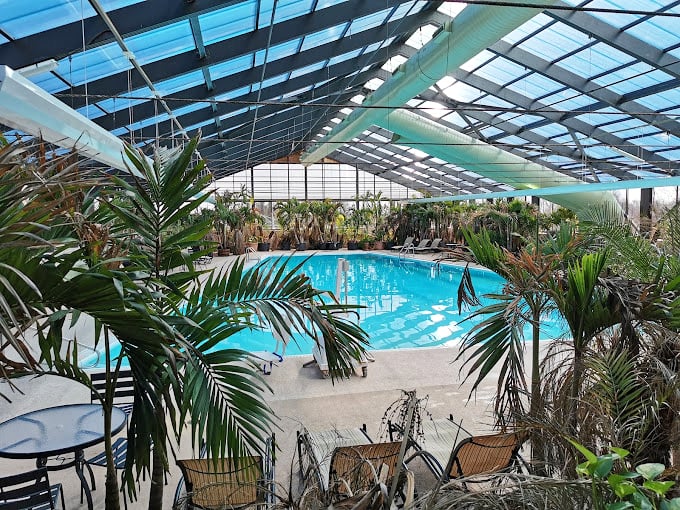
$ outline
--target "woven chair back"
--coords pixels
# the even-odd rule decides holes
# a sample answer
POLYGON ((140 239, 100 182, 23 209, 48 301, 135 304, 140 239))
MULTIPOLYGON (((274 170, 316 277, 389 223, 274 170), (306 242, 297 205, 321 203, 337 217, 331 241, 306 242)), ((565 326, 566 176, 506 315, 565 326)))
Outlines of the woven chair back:
POLYGON ((468 477, 476 475, 493 473, 505 470, 514 462, 520 443, 517 434, 511 433, 489 435, 473 436, 460 442, 452 453, 448 468, 449 478, 455 478, 468 477))
POLYGON ((330 465, 330 486, 332 490, 343 491, 338 482, 342 480, 347 483, 353 492, 370 490, 378 482, 377 475, 381 470, 384 464, 387 468, 387 480, 391 479, 395 475, 401 442, 395 442, 363 444, 336 448, 333 453, 330 465))
POLYGON ((237 468, 232 459, 223 459, 215 460, 211 458, 178 460, 177 462, 183 474, 190 505, 208 509, 220 509, 246 505, 263 502, 264 498, 260 489, 263 476, 262 458, 258 456, 241 458, 237 468))

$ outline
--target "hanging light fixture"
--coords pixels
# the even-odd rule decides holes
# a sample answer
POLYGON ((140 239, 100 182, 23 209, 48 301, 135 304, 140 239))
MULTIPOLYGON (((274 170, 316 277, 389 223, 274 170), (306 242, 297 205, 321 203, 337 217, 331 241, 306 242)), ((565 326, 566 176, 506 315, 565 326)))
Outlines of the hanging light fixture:
POLYGON ((82 115, 36 85, 21 74, 2 64, 0 68, 0 123, 40 138, 51 143, 67 149, 73 149, 81 154, 108 166, 120 170, 135 169, 126 155, 123 141, 111 133, 82 115))

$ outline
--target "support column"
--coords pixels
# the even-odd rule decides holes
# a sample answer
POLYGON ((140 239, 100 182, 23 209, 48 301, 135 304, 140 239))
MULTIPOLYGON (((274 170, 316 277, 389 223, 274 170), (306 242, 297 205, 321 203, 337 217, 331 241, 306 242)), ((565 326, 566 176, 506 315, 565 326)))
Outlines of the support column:
POLYGON ((647 234, 651 231, 652 221, 652 202, 653 190, 650 188, 642 188, 640 191, 640 230, 641 234, 647 234))

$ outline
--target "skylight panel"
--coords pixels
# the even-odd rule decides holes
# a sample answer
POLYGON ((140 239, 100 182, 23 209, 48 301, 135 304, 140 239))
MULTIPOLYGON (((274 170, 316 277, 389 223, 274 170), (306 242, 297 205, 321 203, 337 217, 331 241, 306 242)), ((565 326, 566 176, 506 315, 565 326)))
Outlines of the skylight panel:
POLYGON ((540 13, 529 20, 502 38, 502 40, 514 45, 537 31, 542 29, 553 21, 550 17, 542 13, 540 13))
POLYGON ((641 104, 656 111, 674 107, 680 104, 680 89, 676 88, 670 90, 644 97, 636 100, 641 104))
POLYGON ((437 10, 442 13, 454 19, 467 5, 466 3, 448 2, 442 2, 442 3, 437 10))
POLYGON ((95 119, 105 115, 103 111, 95 105, 90 104, 83 107, 77 109, 76 111, 85 117, 89 119, 95 119))
POLYGON ((477 70, 473 73, 497 84, 503 84, 520 78, 530 73, 526 68, 504 58, 496 58, 491 60, 477 70))
POLYGON ((385 82, 381 79, 376 77, 377 78, 372 78, 372 79, 365 83, 364 87, 370 90, 376 90, 385 82))
POLYGON ((333 118, 329 120, 335 124, 337 124, 341 123, 341 119, 336 117, 333 118))
POLYGON ((313 64, 308 65, 304 67, 292 70, 290 74, 290 79, 293 79, 297 77, 317 71, 321 69, 325 66, 325 61, 321 61, 313 64))
POLYGON ((471 103, 483 96, 481 91, 462 82, 458 81, 443 91, 446 96, 456 101, 467 103, 471 103))
POLYGON ((361 105, 365 99, 366 96, 362 94, 358 94, 349 99, 352 102, 361 105))
POLYGON ((633 58, 605 44, 599 43, 591 47, 586 48, 560 61, 559 65, 583 77, 589 77, 606 73, 615 68, 633 62, 633 58))
POLYGON ((428 154, 422 151, 415 148, 409 148, 408 147, 407 152, 411 153, 415 158, 422 159, 427 158, 428 154))
MULTIPOLYGON (((680 43, 680 38, 678 32, 678 18, 672 17, 655 17, 657 18, 648 19, 626 30, 627 33, 659 49, 663 49, 676 46, 680 43)), ((678 13, 677 8, 666 11, 678 13)))
POLYGON ((439 103, 430 101, 424 101, 419 107, 423 112, 431 117, 438 119, 451 112, 443 105, 439 103))
POLYGON ((468 124, 457 112, 454 112, 441 118, 449 123, 462 128, 466 127, 468 124))
POLYGON ((485 49, 461 65, 460 68, 465 71, 471 72, 483 65, 487 62, 494 58, 497 58, 495 54, 485 49))
POLYGON ((233 75, 251 69, 253 60, 253 54, 249 53, 209 67, 212 78, 214 80, 233 75))
POLYGON ((343 113, 345 115, 349 115, 353 110, 350 108, 345 107, 340 110, 340 113, 343 113))
POLYGON ((502 138, 496 140, 496 143, 509 146, 509 147, 516 146, 524 147, 528 142, 526 139, 513 135, 511 135, 506 137, 502 138))
POLYGON ((369 136, 374 139, 378 142, 382 144, 388 143, 390 140, 387 138, 377 133, 370 133, 369 136))
POLYGON ((525 114, 521 115, 517 115, 511 119, 514 124, 522 126, 527 126, 533 123, 543 120, 543 117, 525 114))
POLYGON ((57 72, 73 85, 78 85, 124 71, 132 68, 129 59, 122 55, 122 51, 117 43, 110 43, 103 46, 98 47, 82 52, 76 53, 71 57, 62 59, 58 64, 57 72))
POLYGON ((151 90, 147 87, 143 87, 131 91, 127 93, 122 94, 123 97, 116 97, 103 100, 97 103, 100 107, 109 112, 116 112, 145 102, 152 97, 151 90), (133 97, 141 99, 129 99, 133 97))
POLYGON ((557 136, 561 136, 569 132, 566 128, 561 125, 557 123, 553 123, 544 125, 532 128, 532 131, 546 138, 552 138, 557 136))
POLYGON ((268 51, 264 50, 258 50, 255 54, 255 66, 259 66, 264 63, 265 53, 267 56, 267 62, 272 62, 289 56, 295 53, 297 53, 301 38, 295 38, 295 39, 271 46, 268 51))
POLYGON ((623 93, 622 90, 633 91, 642 90, 667 81, 671 79, 669 75, 661 70, 650 70, 652 71, 639 75, 632 76, 623 82, 610 85, 609 88, 619 93, 623 93))
POLYGON ((246 85, 248 86, 241 87, 216 96, 214 97, 218 101, 227 101, 250 93, 251 87, 250 85, 246 85))
POLYGON ((70 87, 62 80, 58 78, 51 73, 47 72, 32 76, 28 78, 31 81, 36 85, 48 92, 54 94, 65 90, 70 87))
POLYGON ((408 39, 405 44, 414 48, 419 49, 429 42, 432 38, 434 34, 438 29, 438 27, 434 25, 430 24, 426 24, 426 25, 419 27, 408 39))
POLYGON ((392 9, 383 9, 383 10, 353 20, 349 28, 348 33, 349 36, 354 35, 363 31, 380 26, 384 23, 391 10, 392 9))
POLYGON ((286 100, 297 99, 299 99, 295 97, 306 92, 310 91, 313 87, 312 85, 308 86, 302 87, 292 91, 290 91, 282 95, 282 99, 286 100))
POLYGON ((202 30, 203 40, 205 45, 209 45, 230 38, 253 31, 255 28, 257 13, 258 0, 247 0, 234 4, 230 4, 228 7, 197 16, 202 30))
POLYGON ((542 99, 543 104, 558 110, 571 112, 571 111, 586 107, 596 102, 593 98, 588 97, 583 94, 572 89, 567 89, 542 99))
POLYGON ((591 125, 598 126, 629 118, 629 115, 625 114, 614 108, 609 107, 593 112, 588 112, 576 117, 591 125))
POLYGON ((520 44, 519 47, 543 58, 549 61, 554 61, 559 59, 566 54, 577 50, 584 45, 588 43, 588 36, 562 23, 556 23, 534 35, 528 40, 520 44))
POLYGON ((344 3, 348 0, 318 0, 317 4, 316 9, 317 12, 321 10, 338 4, 344 3))
MULTIPOLYGON (((262 81, 261 89, 265 89, 268 87, 282 83, 288 80, 289 73, 282 73, 277 76, 266 78, 262 81)), ((260 89, 260 82, 256 83, 253 83, 251 87, 253 92, 254 92, 260 89)))
POLYGON ((306 35, 304 38, 300 51, 304 51, 313 48, 339 40, 343 35, 346 29, 347 23, 342 23, 314 33, 306 35))
MULTIPOLYGON (((304 15, 308 14, 312 11, 313 0, 277 0, 274 18, 274 24, 278 23, 304 15)), ((269 26, 271 21, 272 9, 274 0, 260 0, 260 10, 258 28, 264 28, 269 26)))
POLYGON ((418 12, 425 8, 425 4, 423 2, 412 1, 400 4, 389 19, 388 22, 396 21, 400 20, 406 16, 413 13, 418 12))
MULTIPOLYGON (((62 25, 90 18, 96 15, 96 11, 91 7, 90 3, 79 0, 32 0, 21 2, 3 2, 0 17, 0 23, 3 27, 3 31, 13 38, 16 39, 43 32, 62 25)), ((100 0, 101 5, 107 12, 127 6, 142 2, 144 0, 100 0)))
POLYGON ((204 83, 204 78, 203 73, 199 70, 197 70, 192 72, 177 76, 171 78, 160 82, 156 84, 156 88, 160 95, 164 96, 172 94, 204 83))
POLYGON ((392 56, 388 61, 383 64, 382 68, 390 73, 392 73, 402 64, 407 61, 407 58, 400 54, 392 56))
POLYGON ((436 82, 436 86, 441 89, 444 89, 450 86, 456 82, 456 81, 453 77, 447 76, 445 76, 436 82))
MULTIPOLYGON (((612 12, 603 12, 593 11, 592 15, 613 26, 620 28, 626 26, 640 18, 639 15, 628 14, 612 12)), ((587 4, 587 7, 596 9, 597 8, 619 10, 624 10, 627 5, 619 0, 612 1, 608 0, 596 0, 587 4)), ((640 8, 641 6, 637 4, 636 8, 640 8)))
POLYGON ((564 87, 562 85, 552 80, 537 73, 534 73, 506 86, 511 90, 515 91, 529 98, 539 98, 556 92, 564 87))
POLYGON ((364 49, 360 48, 349 52, 335 56, 329 59, 328 64, 329 67, 341 62, 348 60, 353 59, 360 55, 363 50, 364 49))
POLYGON ((155 30, 145 32, 126 38, 125 42, 134 55, 137 62, 142 65, 157 61, 170 56, 186 52, 195 48, 195 43, 189 22, 185 20, 180 22, 167 25, 155 30))
POLYGON ((489 126, 480 130, 481 135, 488 138, 499 134, 503 132, 502 130, 497 128, 493 126, 489 126))

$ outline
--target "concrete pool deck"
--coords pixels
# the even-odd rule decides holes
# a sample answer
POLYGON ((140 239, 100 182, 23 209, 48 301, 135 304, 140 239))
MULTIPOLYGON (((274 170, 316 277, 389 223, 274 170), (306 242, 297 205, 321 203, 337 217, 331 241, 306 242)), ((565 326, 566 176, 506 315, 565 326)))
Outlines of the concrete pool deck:
MULTIPOLYGON (((428 397, 427 408, 433 418, 443 418, 451 414, 472 432, 491 431, 491 400, 495 391, 496 375, 489 377, 472 400, 468 399, 471 382, 461 383, 460 362, 452 363, 459 350, 454 347, 441 347, 385 351, 372 351, 375 361, 369 364, 367 378, 356 376, 333 383, 330 379, 324 379, 316 365, 304 366, 312 356, 287 356, 265 379, 273 390, 265 397, 278 417, 276 435, 279 450, 276 469, 279 491, 285 492, 295 452, 296 432, 304 426, 311 430, 339 429, 356 427, 366 423, 370 437, 379 438, 381 421, 386 409, 401 396, 401 390, 415 389, 419 397, 428 397)), ((23 378, 15 382, 24 393, 12 393, 7 382, 0 382, 0 392, 10 396, 12 403, 3 402, 0 408, 0 421, 35 409, 62 404, 89 402, 89 393, 81 386, 68 380, 52 377, 23 378)), ((79 486, 75 471, 71 468, 50 473, 51 483, 62 482, 64 486, 67 509, 86 508, 86 504, 80 505, 79 486)), ((34 461, 0 459, 0 477, 34 468, 34 461)), ((179 471, 171 457, 168 483, 165 489, 164 508, 171 508, 176 485, 179 479, 179 471)), ((104 508, 104 468, 93 467, 97 480, 97 490, 93 492, 94 508, 104 508)), ((138 501, 128 504, 130 509, 147 508, 148 479, 142 482, 138 501)), ((192 457, 192 451, 185 434, 182 444, 178 445, 178 458, 192 457)), ((226 257, 213 260, 214 265, 230 262, 226 257)), ((86 457, 98 451, 101 446, 86 450, 86 457)), ((432 259, 430 255, 417 257, 432 259)), ((298 481, 296 472, 292 480, 298 481)))

